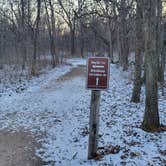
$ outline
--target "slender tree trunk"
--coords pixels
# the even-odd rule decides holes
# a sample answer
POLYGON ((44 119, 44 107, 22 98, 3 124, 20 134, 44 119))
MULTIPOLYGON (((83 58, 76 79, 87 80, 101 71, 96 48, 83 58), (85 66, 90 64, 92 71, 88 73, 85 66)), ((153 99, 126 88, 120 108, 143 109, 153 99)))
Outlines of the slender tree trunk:
POLYGON ((123 49, 121 49, 120 36, 120 28, 118 26, 117 33, 117 46, 118 52, 119 62, 121 66, 122 64, 122 55, 121 50, 123 49))
POLYGON ((22 61, 22 69, 26 69, 25 68, 27 57, 26 53, 27 55, 26 47, 26 40, 25 42, 26 38, 26 34, 25 21, 25 1, 23 0, 21 0, 21 15, 22 13, 21 18, 22 16, 21 21, 21 37, 22 35, 21 47, 22 61))
POLYGON ((132 96, 131 101, 136 103, 140 102, 141 86, 142 85, 141 74, 142 70, 141 69, 142 59, 143 49, 142 51, 143 45, 143 32, 142 34, 143 29, 142 24, 143 24, 142 20, 143 21, 142 7, 141 0, 137 0, 137 4, 136 19, 136 40, 135 57, 135 69, 134 84, 132 96))
POLYGON ((111 62, 112 64, 113 62, 113 51, 112 38, 111 24, 111 20, 109 18, 108 22, 108 26, 109 40, 109 55, 111 62))
POLYGON ((71 56, 73 57, 75 54, 75 27, 71 29, 71 56))
POLYGON ((51 28, 52 26, 51 30, 52 28, 52 32, 51 47, 52 53, 55 60, 54 59, 55 63, 53 63, 53 67, 55 67, 55 65, 59 63, 59 59, 57 54, 56 53, 56 48, 55 39, 56 35, 55 22, 54 7, 52 3, 52 0, 49 0, 49 3, 51 11, 51 28))
POLYGON ((158 57, 158 81, 162 82, 162 74, 161 63, 162 65, 161 58, 162 42, 161 38, 162 40, 161 36, 162 32, 161 28, 162 30, 161 26, 162 12, 162 4, 161 0, 157 0, 157 24, 156 29, 157 33, 156 38, 157 42, 156 43, 156 53, 158 57))
POLYGON ((161 72, 162 72, 161 76, 161 80, 162 92, 162 96, 166 95, 165 94, 164 90, 165 86, 164 88, 165 83, 164 76, 165 67, 166 59, 166 44, 165 46, 164 44, 163 49, 161 60, 161 72))
MULTIPOLYGON (((81 56, 83 59, 84 55, 84 39, 81 39, 81 51, 80 49, 81 53, 81 56)), ((82 37, 81 36, 81 38, 82 38, 82 37)))
POLYGON ((164 86, 165 82, 164 77, 165 68, 166 58, 166 24, 164 24, 163 27, 163 42, 162 46, 161 61, 161 78, 162 92, 163 97, 164 95, 164 86))
MULTIPOLYGON (((52 32, 51 27, 50 23, 51 25, 50 20, 50 15, 49 15, 47 2, 48 1, 44 0, 45 9, 46 13, 46 22, 48 30, 49 38, 50 46, 51 44, 51 39, 52 33, 51 35, 52 32)), ((51 46, 50 48, 50 53, 51 51, 51 46)), ((51 56, 52 56, 52 55, 51 54, 51 56)))
POLYGON ((128 57, 129 51, 128 46, 129 48, 128 43, 127 29, 126 16, 127 18, 126 0, 121 0, 120 15, 120 37, 121 53, 121 57, 123 70, 127 70, 128 68, 128 57))
POLYGON ((54 47, 54 41, 52 31, 50 20, 50 18, 47 6, 46 0, 44 0, 46 13, 47 19, 47 24, 49 35, 50 49, 51 57, 51 61, 52 67, 55 67, 56 63, 55 62, 54 47))
POLYGON ((83 24, 81 19, 80 24, 80 34, 81 32, 80 37, 80 44, 81 50, 80 48, 81 56, 82 57, 84 57, 84 37, 83 24))
POLYGON ((153 131, 158 128, 160 124, 159 120, 158 101, 158 66, 157 61, 158 63, 158 58, 156 55, 156 10, 157 0, 144 0, 145 6, 144 12, 145 32, 145 60, 146 68, 145 66, 146 78, 146 102, 144 118, 142 124, 142 128, 147 131, 153 131))
POLYGON ((32 75, 36 75, 37 74, 36 71, 36 67, 37 53, 37 43, 38 39, 39 27, 40 15, 41 1, 42 0, 37 0, 37 12, 36 25, 34 31, 34 35, 33 46, 34 48, 33 53, 32 68, 31 73, 32 75))

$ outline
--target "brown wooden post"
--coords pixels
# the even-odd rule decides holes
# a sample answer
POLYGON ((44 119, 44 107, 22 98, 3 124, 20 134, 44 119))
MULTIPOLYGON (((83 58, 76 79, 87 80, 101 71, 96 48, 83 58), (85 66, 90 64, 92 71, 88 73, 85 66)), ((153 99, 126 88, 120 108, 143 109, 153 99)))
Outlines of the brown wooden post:
POLYGON ((90 109, 90 115, 89 130, 90 134, 89 132, 89 138, 88 155, 88 159, 92 159, 96 157, 97 153, 98 143, 98 139, 99 123, 99 114, 100 98, 100 90, 92 90, 91 98, 90 109))

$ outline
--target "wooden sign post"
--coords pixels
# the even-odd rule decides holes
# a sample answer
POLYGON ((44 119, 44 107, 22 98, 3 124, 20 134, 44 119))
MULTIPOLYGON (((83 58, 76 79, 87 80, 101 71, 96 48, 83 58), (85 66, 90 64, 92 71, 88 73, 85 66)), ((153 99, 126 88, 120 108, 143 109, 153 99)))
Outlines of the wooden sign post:
POLYGON ((99 113, 100 97, 100 91, 96 90, 92 90, 91 99, 90 110, 90 114, 89 131, 90 131, 89 134, 89 138, 88 155, 88 159, 92 159, 96 157, 98 145, 98 139, 99 123, 99 113))
POLYGON ((97 153, 98 145, 98 140, 99 122, 99 115, 100 97, 100 91, 108 89, 109 77, 109 58, 101 57, 90 57, 92 58, 88 58, 87 65, 87 88, 92 90, 90 108, 90 113, 89 132, 89 136, 88 155, 88 159, 92 159, 96 157, 97 153))

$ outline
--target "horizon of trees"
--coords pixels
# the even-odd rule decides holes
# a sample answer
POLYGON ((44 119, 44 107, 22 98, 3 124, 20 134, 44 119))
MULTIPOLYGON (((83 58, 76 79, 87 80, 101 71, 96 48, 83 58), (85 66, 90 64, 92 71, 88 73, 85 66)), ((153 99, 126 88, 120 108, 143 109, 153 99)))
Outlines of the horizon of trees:
POLYGON ((32 68, 36 68, 35 63, 40 57, 42 55, 51 55, 52 58, 51 63, 53 67, 60 62, 60 56, 66 56, 70 57, 75 56, 84 56, 90 53, 97 54, 108 54, 111 58, 112 63, 113 61, 113 53, 116 51, 119 55, 119 61, 126 70, 128 61, 127 59, 129 51, 134 49, 133 40, 134 42, 134 19, 135 11, 132 9, 134 5, 134 1, 125 4, 125 3, 113 1, 110 1, 72 0, 67 1, 63 0, 16 0, 11 0, 9 1, 2 1, 6 4, 0 4, 0 22, 1 26, 0 31, 0 58, 6 62, 10 61, 18 63, 16 64, 21 64, 23 69, 25 68, 26 64, 32 64, 32 68), (121 52, 126 52, 124 57, 121 52), (125 27, 124 31, 121 27, 125 27), (124 42, 120 40, 124 38, 124 42))

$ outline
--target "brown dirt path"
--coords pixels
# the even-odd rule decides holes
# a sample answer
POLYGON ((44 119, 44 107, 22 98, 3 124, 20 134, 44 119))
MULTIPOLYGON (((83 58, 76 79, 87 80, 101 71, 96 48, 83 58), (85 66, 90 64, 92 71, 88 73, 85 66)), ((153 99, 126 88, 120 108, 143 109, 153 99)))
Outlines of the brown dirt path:
POLYGON ((64 82, 70 80, 71 80, 76 77, 84 77, 86 73, 86 69, 85 66, 79 66, 72 69, 72 70, 60 77, 54 81, 45 86, 42 90, 42 91, 46 91, 44 90, 52 92, 53 91, 56 89, 57 89, 57 85, 59 85, 64 82))
POLYGON ((13 133, 0 131, 0 166, 42 166, 42 161, 39 157, 35 156, 35 147, 39 147, 39 144, 33 139, 29 133, 23 132, 17 132, 13 133))
POLYGON ((65 82, 65 81, 73 79, 74 77, 85 76, 86 72, 86 70, 84 66, 80 66, 76 68, 74 68, 69 72, 57 79, 58 82, 65 82))
MULTIPOLYGON (((42 166, 44 163, 40 158, 35 155, 35 148, 39 148, 40 146, 35 140, 30 133, 22 131, 16 132, 12 132, 0 131, 0 166, 42 166)), ((74 68, 69 72, 64 75, 58 79, 55 82, 62 83, 68 80, 72 80, 75 77, 82 76, 80 77, 85 76, 86 71, 85 67, 81 66, 74 68)), ((51 86, 52 88, 52 85, 48 85, 51 86)))

